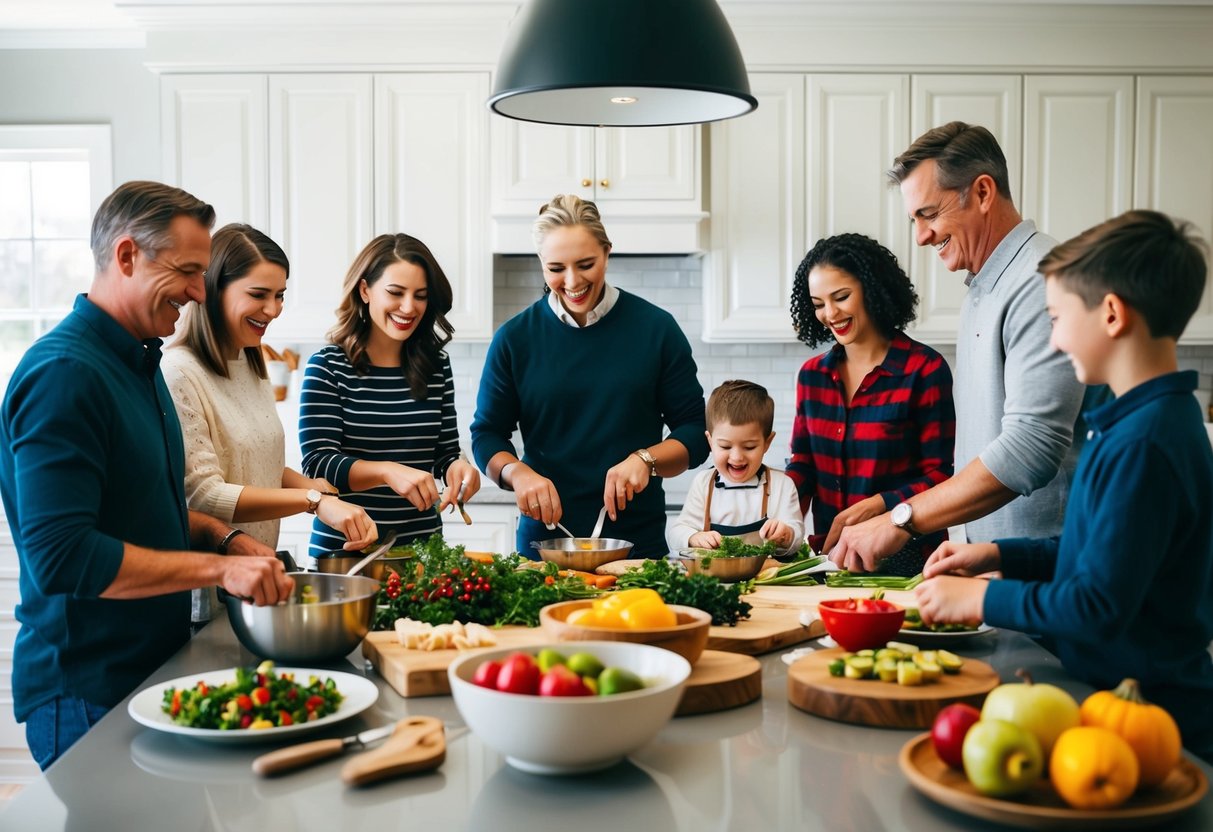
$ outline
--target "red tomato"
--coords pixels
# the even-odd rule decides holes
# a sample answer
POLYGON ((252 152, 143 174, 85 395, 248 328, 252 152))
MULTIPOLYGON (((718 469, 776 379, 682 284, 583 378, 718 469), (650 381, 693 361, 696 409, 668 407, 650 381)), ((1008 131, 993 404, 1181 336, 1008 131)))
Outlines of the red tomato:
POLYGON ((269 703, 271 696, 270 692, 267 687, 262 686, 254 689, 251 695, 254 702, 259 705, 264 705, 269 703))
POLYGON ((180 690, 174 690, 171 702, 170 711, 171 716, 176 716, 180 713, 181 707, 181 694, 180 690))
POLYGON ((310 712, 316 710, 319 706, 323 705, 325 700, 320 695, 311 695, 305 703, 305 708, 310 712))
POLYGON ((933 724, 931 734, 933 745, 940 759, 953 768, 963 770, 962 746, 969 729, 981 718, 981 712, 975 707, 961 703, 956 703, 945 707, 939 712, 933 724))
POLYGON ((497 678, 497 690, 505 692, 534 695, 538 692, 540 677, 540 671, 533 657, 525 653, 517 652, 507 657, 503 662, 497 678))
POLYGON ((243 711, 250 711, 253 707, 252 699, 247 694, 241 694, 236 697, 237 707, 243 711))
POLYGON ((497 661, 486 661, 477 667, 472 679, 473 684, 491 689, 497 689, 498 676, 502 668, 502 663, 497 661))
POLYGON ((556 665, 542 675, 539 684, 538 693, 542 696, 586 696, 593 695, 580 676, 562 665, 556 665))
POLYGON ((279 726, 288 726, 293 724, 293 720, 290 714, 284 710, 279 710, 279 726))

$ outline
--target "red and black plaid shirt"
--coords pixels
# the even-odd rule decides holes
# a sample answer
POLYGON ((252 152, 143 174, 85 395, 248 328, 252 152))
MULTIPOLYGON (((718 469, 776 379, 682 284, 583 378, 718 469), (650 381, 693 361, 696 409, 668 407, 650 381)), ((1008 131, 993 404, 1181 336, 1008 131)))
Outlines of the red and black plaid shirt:
POLYGON ((791 443, 792 458, 786 472, 797 485, 802 511, 811 505, 815 532, 823 535, 841 510, 877 493, 884 498, 886 509, 952 476, 954 466, 955 415, 950 368, 939 353, 899 332, 892 339, 886 358, 863 379, 848 408, 839 368, 846 355, 840 345, 805 362, 798 375, 796 412, 791 443))

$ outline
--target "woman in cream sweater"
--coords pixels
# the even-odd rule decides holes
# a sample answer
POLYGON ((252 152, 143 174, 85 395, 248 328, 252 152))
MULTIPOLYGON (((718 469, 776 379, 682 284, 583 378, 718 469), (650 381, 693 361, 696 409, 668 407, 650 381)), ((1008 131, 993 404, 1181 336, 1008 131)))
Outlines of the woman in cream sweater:
MULTIPOLYGON (((325 480, 308 478, 285 466, 285 438, 259 346, 268 325, 281 314, 289 266, 285 253, 273 240, 246 224, 228 224, 213 235, 205 302, 187 307, 181 337, 165 354, 161 366, 181 423, 187 460, 186 493, 190 508, 213 515, 270 547, 276 547, 281 517, 310 512, 344 534, 346 550, 359 549, 378 539, 377 526, 362 508, 341 500, 325 480)), ((195 598, 195 621, 210 618, 206 596, 195 598)))

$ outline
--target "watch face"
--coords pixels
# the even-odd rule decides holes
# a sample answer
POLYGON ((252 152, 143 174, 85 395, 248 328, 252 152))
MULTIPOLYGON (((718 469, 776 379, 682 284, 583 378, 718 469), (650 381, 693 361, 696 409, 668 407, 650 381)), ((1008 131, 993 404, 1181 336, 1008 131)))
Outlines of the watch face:
POLYGON ((891 517, 893 524, 900 526, 904 526, 910 522, 912 515, 912 506, 907 503, 900 503, 892 509, 891 517))

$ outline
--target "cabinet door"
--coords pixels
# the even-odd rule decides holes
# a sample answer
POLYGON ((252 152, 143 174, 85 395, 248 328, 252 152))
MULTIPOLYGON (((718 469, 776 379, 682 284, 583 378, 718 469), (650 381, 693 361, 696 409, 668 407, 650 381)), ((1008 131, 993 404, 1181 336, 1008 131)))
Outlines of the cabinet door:
POLYGON ((1022 215, 1035 221, 1039 229, 1062 241, 1129 208, 1131 201, 1133 126, 1133 82, 1131 76, 1029 76, 1025 77, 1025 152, 1022 215))
POLYGON ((712 240, 705 264, 703 340, 708 341, 794 341, 788 310, 794 272, 805 252, 805 105, 805 75, 750 73, 751 89, 759 103, 758 109, 745 117, 711 124, 711 188, 712 240))
POLYGON ((606 128, 595 131, 595 197, 599 202, 640 201, 661 201, 698 200, 696 171, 699 155, 699 127, 694 124, 674 127, 606 128))
MULTIPOLYGON (((1213 231, 1213 77, 1139 77, 1138 94, 1134 206, 1161 211, 1192 222, 1207 242, 1213 231)), ((1202 303, 1186 329, 1182 342, 1186 344, 1213 344, 1213 279, 1207 279, 1202 303)))
POLYGON ((213 204, 217 216, 215 229, 231 222, 244 222, 268 232, 267 111, 267 83, 265 75, 166 75, 161 78, 161 129, 165 180, 213 204))
POLYGON ((340 301, 342 281, 356 254, 372 239, 372 92, 371 75, 274 75, 269 78, 270 216, 271 236, 285 248, 292 266, 282 318, 272 327, 270 340, 323 341, 325 332, 335 324, 334 310, 340 301))
MULTIPOLYGON (((915 75, 912 80, 913 98, 910 135, 905 146, 930 129, 957 120, 986 127, 996 137, 1006 157, 1013 200, 1018 206, 1021 175, 1022 94, 1020 76, 1005 75, 915 75)), ((908 221, 898 195, 898 208, 912 252, 909 256, 907 270, 919 292, 918 321, 911 331, 915 338, 935 343, 951 343, 955 341, 961 304, 965 292, 964 275, 947 272, 932 249, 914 245, 908 221)), ((891 165, 893 157, 905 150, 904 146, 896 149, 885 166, 891 165)))
POLYGON ((525 122, 502 117, 491 119, 491 133, 493 148, 494 213, 520 213, 533 217, 541 206, 556 194, 571 193, 586 199, 594 199, 594 128, 560 126, 525 122))
POLYGON ((487 144, 488 114, 483 104, 489 89, 487 73, 413 73, 375 76, 375 233, 407 233, 423 241, 432 250, 453 288, 453 308, 447 316, 460 340, 490 338, 492 334, 492 264, 488 241, 487 179, 484 158, 487 144))
POLYGON ((908 109, 909 79, 903 75, 811 75, 808 79, 807 141, 809 194, 806 243, 809 248, 819 239, 842 233, 860 233, 875 238, 901 258, 906 250, 907 226, 898 193, 888 185, 885 173, 895 155, 903 150, 908 141, 909 127, 908 109))

